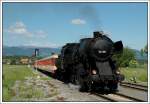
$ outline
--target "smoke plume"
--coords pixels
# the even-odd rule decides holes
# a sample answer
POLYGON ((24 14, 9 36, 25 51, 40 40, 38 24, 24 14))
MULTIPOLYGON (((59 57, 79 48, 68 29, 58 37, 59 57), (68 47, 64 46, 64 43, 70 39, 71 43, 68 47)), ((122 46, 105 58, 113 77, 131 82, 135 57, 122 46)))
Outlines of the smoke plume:
POLYGON ((89 5, 84 6, 82 9, 81 7, 81 12, 80 12, 82 17, 85 18, 91 27, 98 31, 102 31, 101 26, 102 24, 100 20, 100 17, 97 10, 95 10, 97 9, 89 5))

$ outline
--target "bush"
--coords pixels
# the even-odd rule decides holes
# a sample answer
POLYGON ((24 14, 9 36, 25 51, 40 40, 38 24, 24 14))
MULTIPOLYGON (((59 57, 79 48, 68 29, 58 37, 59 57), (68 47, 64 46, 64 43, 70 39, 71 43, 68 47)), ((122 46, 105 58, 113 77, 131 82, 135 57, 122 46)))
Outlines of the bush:
POLYGON ((123 52, 119 54, 114 55, 113 58, 114 59, 117 61, 117 65, 120 67, 128 67, 131 60, 135 60, 135 54, 133 50, 127 47, 126 46, 123 50, 123 52))
POLYGON ((137 61, 135 60, 130 60, 129 65, 131 67, 137 67, 139 65, 137 61))

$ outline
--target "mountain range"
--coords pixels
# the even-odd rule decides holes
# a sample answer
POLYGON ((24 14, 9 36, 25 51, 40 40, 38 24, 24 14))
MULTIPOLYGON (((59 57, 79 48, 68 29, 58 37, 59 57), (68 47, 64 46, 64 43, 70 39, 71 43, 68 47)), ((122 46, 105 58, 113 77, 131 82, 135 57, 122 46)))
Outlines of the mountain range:
POLYGON ((3 46, 3 52, 2 50, 3 56, 32 56, 34 54, 35 50, 35 49, 39 49, 39 56, 46 57, 46 56, 50 56, 52 52, 55 53, 59 54, 61 49, 61 47, 59 48, 54 48, 46 47, 42 47, 28 46, 17 46, 13 47, 9 46, 3 46))
MULTIPOLYGON (((47 47, 43 47, 29 46, 14 46, 16 47, 8 46, 3 46, 3 52, 2 50, 3 56, 15 56, 13 55, 20 56, 31 56, 33 55, 36 48, 40 49, 39 50, 39 55, 43 57, 50 56, 52 52, 55 53, 60 54, 61 48, 62 47, 55 48, 47 47)), ((148 58, 147 54, 144 53, 142 56, 139 50, 132 49, 134 50, 132 51, 134 51, 136 55, 136 59, 139 60, 147 60, 148 58)))

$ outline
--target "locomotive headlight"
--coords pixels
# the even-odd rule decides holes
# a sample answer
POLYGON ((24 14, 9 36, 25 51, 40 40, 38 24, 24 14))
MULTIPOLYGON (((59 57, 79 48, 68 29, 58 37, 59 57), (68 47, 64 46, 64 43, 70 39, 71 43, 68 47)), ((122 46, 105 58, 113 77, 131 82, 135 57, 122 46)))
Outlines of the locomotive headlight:
POLYGON ((94 75, 98 73, 97 72, 96 70, 92 70, 92 74, 94 75))
POLYGON ((120 70, 119 72, 117 69, 116 74, 120 74, 120 70))

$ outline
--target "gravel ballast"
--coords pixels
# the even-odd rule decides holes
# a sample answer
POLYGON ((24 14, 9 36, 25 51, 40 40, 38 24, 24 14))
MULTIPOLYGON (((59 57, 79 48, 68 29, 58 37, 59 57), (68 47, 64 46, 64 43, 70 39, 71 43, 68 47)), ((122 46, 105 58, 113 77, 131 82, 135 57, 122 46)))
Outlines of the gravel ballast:
POLYGON ((72 102, 89 101, 87 102, 92 101, 101 102, 106 101, 105 99, 101 98, 86 92, 79 92, 78 89, 79 87, 69 83, 70 84, 65 84, 62 82, 56 79, 51 78, 39 72, 37 72, 37 76, 33 77, 26 77, 25 80, 21 81, 16 81, 15 85, 13 86, 11 90, 12 90, 14 97, 10 100, 13 101, 33 101, 38 102, 36 101, 49 102, 57 102, 68 101, 72 102))

